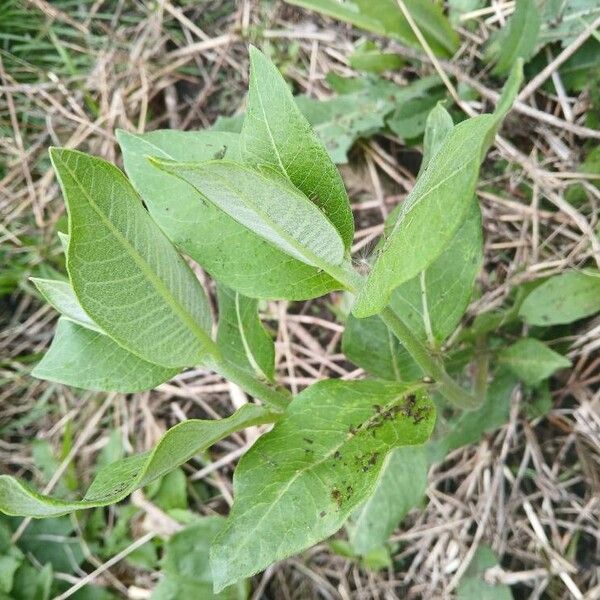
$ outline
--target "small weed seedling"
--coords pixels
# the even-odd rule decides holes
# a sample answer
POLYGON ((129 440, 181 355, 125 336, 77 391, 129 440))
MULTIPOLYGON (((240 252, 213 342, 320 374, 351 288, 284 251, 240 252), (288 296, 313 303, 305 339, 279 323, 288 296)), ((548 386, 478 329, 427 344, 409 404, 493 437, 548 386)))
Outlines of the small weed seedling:
POLYGON ((52 345, 33 372, 35 377, 91 390, 133 392, 154 388, 189 367, 200 365, 224 376, 258 401, 221 420, 186 420, 167 431, 153 450, 102 467, 84 496, 77 501, 41 495, 14 477, 0 476, 0 509, 6 514, 42 518, 114 503, 172 471, 229 434, 257 424, 274 424, 240 460, 234 475, 234 503, 228 518, 215 531, 209 558, 216 592, 328 537, 346 524, 353 553, 363 556, 382 546, 404 512, 422 497, 428 465, 453 448, 478 438, 481 432, 504 422, 497 399, 509 397, 515 371, 532 386, 569 361, 534 340, 524 340, 503 351, 496 362, 506 366, 489 370, 475 350, 477 335, 453 336, 454 346, 447 343, 466 310, 482 260, 481 216, 475 193, 480 165, 522 81, 520 62, 513 69, 495 111, 455 123, 440 104, 429 114, 424 141, 424 162, 413 191, 387 221, 384 236, 371 259, 367 277, 354 270, 349 253, 355 226, 343 182, 328 153, 298 109, 281 75, 263 54, 252 47, 248 105, 241 133, 157 131, 145 134, 117 132, 127 175, 103 160, 71 149, 52 148, 50 154, 68 209, 69 234, 61 237, 66 255, 68 280, 34 280, 40 292, 61 315, 52 345), (336 290, 344 290, 355 298, 342 343, 345 355, 376 378, 319 381, 293 398, 274 381, 274 344, 258 318, 258 299, 307 300, 336 290), (182 254, 191 257, 217 281, 219 324, 215 337, 208 298, 182 254), (406 480, 406 498, 391 513, 382 508, 397 491, 398 475, 406 480), (519 358, 543 354, 543 371, 519 358), (431 440, 438 405, 445 409, 431 440))

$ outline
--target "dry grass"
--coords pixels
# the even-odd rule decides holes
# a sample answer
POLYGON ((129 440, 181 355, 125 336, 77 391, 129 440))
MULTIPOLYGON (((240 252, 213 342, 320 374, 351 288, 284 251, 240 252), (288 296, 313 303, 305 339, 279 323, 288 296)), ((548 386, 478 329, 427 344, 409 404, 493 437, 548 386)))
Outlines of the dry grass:
MULTIPOLYGON (((34 380, 28 376, 30 365, 50 341, 56 315, 31 293, 24 277, 49 261, 60 269, 60 255, 54 232, 64 207, 45 152, 49 145, 75 147, 120 162, 113 129, 201 128, 240 108, 247 82, 246 41, 271 44, 298 90, 322 99, 330 94, 323 77, 329 72, 351 75, 347 57, 358 34, 344 26, 280 4, 210 0, 184 11, 165 0, 155 10, 141 2, 87 3, 84 19, 63 12, 44 0, 27 3, 46 25, 54 24, 73 31, 64 49, 74 58, 85 58, 85 67, 62 73, 6 68, 6 56, 0 55, 0 165, 0 229, 1 257, 14 268, 20 287, 0 303, 0 428, 0 470, 39 481, 29 445, 32 438, 48 439, 59 449, 66 422, 72 422, 78 452, 69 454, 63 466, 74 460, 81 483, 87 482, 90 466, 112 430, 118 430, 128 451, 148 449, 166 428, 187 417, 224 415, 248 400, 240 390, 201 370, 188 371, 154 391, 125 397, 89 394, 34 380)), ((394 535, 397 571, 368 572, 334 554, 324 544, 268 570, 256 580, 253 598, 293 599, 450 598, 479 541, 492 545, 503 567, 487 573, 491 579, 512 584, 518 598, 600 598, 600 319, 566 330, 562 340, 574 365, 567 378, 553 383, 553 407, 547 417, 528 422, 521 410, 521 391, 514 394, 510 423, 477 444, 455 452, 430 472, 427 507, 413 511, 394 535)), ((590 103, 585 93, 573 98, 536 90, 510 115, 488 167, 506 157, 503 171, 485 169, 479 195, 485 218, 486 263, 480 278, 481 297, 469 307, 469 317, 501 306, 516 285, 583 264, 596 254, 600 193, 584 179, 589 201, 576 209, 564 201, 563 190, 575 177, 583 140, 596 135, 581 124, 590 103)), ((340 303, 340 296, 300 304, 270 303, 264 316, 276 332, 279 380, 295 391, 323 377, 355 378, 364 375, 345 360, 339 346, 342 328, 328 311, 327 303, 340 303)), ((414 182, 414 169, 400 140, 381 137, 360 143, 353 153, 353 165, 343 169, 359 225, 354 248, 358 260, 380 235, 382 218, 403 198, 414 182)), ((445 73, 476 86, 484 101, 495 99, 496 83, 473 66, 485 40, 511 9, 512 3, 495 2, 496 10, 476 16, 474 29, 461 31, 464 43, 453 62, 437 64, 445 73)), ((203 513, 220 512, 231 502, 231 467, 258 432, 249 430, 215 446, 210 464, 185 466, 191 481, 201 479, 218 491, 214 500, 195 507, 203 513)), ((123 597, 145 598, 157 579, 154 572, 105 564, 91 556, 95 582, 110 586, 123 597)), ((178 525, 139 493, 132 500, 140 509, 133 537, 172 532, 178 525)), ((467 109, 478 113, 484 106, 474 101, 467 109)), ((419 74, 434 72, 426 61, 419 74)))

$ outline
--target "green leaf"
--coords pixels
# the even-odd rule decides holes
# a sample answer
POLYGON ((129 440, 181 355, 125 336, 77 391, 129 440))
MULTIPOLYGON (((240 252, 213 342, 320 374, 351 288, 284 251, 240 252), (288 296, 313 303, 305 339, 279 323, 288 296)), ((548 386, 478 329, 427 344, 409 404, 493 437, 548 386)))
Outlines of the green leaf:
POLYGON ((445 97, 445 91, 441 90, 437 92, 429 94, 425 96, 412 99, 404 103, 400 106, 387 118, 386 122, 390 129, 398 136, 404 139, 411 139, 416 138, 424 133, 428 116, 437 103, 445 97))
POLYGON ((216 206, 240 223, 290 256, 308 265, 321 268, 325 265, 340 265, 344 259, 344 245, 336 229, 317 207, 305 195, 272 169, 265 169, 260 172, 230 161, 213 161, 202 163, 181 163, 153 159, 153 164, 193 185, 195 189, 216 206))
POLYGON ((487 50, 487 59, 491 62, 496 62, 493 72, 498 75, 508 74, 517 59, 521 58, 526 62, 532 57, 536 50, 538 36, 541 24, 541 14, 535 0, 517 0, 515 12, 511 16, 506 24, 493 39, 487 50))
POLYGON ((588 271, 570 271, 550 278, 533 290, 525 299, 518 314, 530 325, 546 326, 570 323, 600 312, 600 273, 590 270, 588 271))
POLYGON ((182 600, 194 598, 205 600, 245 600, 247 596, 247 581, 243 580, 217 594, 213 593, 213 585, 209 562, 209 549, 212 541, 224 525, 225 520, 220 516, 203 517, 171 537, 166 544, 164 557, 162 563, 162 578, 151 596, 151 600, 182 600))
POLYGON ((258 315, 258 301, 244 296, 223 286, 217 285, 219 313, 219 321, 217 337, 217 343, 221 349, 225 360, 232 362, 240 368, 269 381, 274 381, 274 365, 275 353, 273 340, 269 334, 262 325, 258 315))
POLYGON ((392 294, 390 304, 391 308, 414 333, 433 348, 439 349, 442 344, 457 327, 471 298, 475 281, 483 261, 483 243, 480 207, 476 198, 472 197, 464 221, 445 250, 423 273, 399 286, 392 294))
POLYGON ((378 316, 368 317, 361 320, 349 314, 342 338, 342 350, 346 357, 355 364, 374 376, 387 380, 408 381, 417 379, 423 375, 422 371, 414 361, 395 336, 378 316))
POLYGON ((435 417, 434 407, 419 384, 406 385, 365 380, 361 381, 328 380, 317 383, 304 391, 293 400, 281 420, 272 431, 261 437, 241 460, 234 475, 234 504, 224 529, 215 540, 211 553, 211 562, 216 591, 271 564, 307 548, 337 531, 352 511, 369 496, 373 489, 387 453, 396 446, 422 443, 429 437, 435 417))
POLYGON ((538 41, 540 47, 555 42, 560 42, 563 47, 567 47, 582 32, 600 15, 600 7, 595 0, 544 0, 542 11, 542 25, 538 41))
POLYGON ((78 325, 97 332, 101 332, 101 330, 92 320, 83 309, 76 297, 71 286, 67 281, 44 279, 31 277, 30 279, 35 285, 45 299, 50 304, 60 313, 65 317, 78 325))
POLYGON ((102 160, 76 151, 53 148, 51 158, 60 182, 68 208, 70 236, 67 255, 67 267, 74 292, 84 310, 96 324, 120 345, 144 360, 169 367, 183 367, 202 363, 213 351, 214 344, 210 338, 211 318, 208 302, 201 286, 191 270, 144 209, 141 200, 122 173, 114 166, 102 160))
POLYGON ((85 389, 99 391, 114 391, 128 393, 151 389, 175 376, 180 370, 155 365, 139 358, 121 347, 107 335, 82 327, 68 319, 61 318, 58 323, 54 338, 49 349, 30 374, 36 378, 85 389))
MULTIPOLYGON (((399 286, 392 294, 390 306, 416 336, 433 348, 439 350, 442 344, 458 325, 471 298, 475 280, 481 268, 483 257, 483 246, 480 209, 477 200, 473 198, 466 219, 443 254, 430 265, 425 272, 399 286)), ((421 377, 423 373, 397 339, 377 316, 359 319, 349 315, 342 339, 342 350, 350 360, 375 376, 405 381, 421 377)), ((393 225, 394 212, 387 221, 393 225)))
POLYGON ((441 102, 438 102, 434 108, 428 114, 425 126, 423 144, 423 156, 420 168, 420 173, 426 170, 430 163, 432 158, 442 145, 443 142, 450 133, 454 125, 452 118, 441 102))
POLYGON ((239 135, 213 131, 190 132, 157 131, 139 135, 118 131, 117 135, 124 157, 125 170, 143 198, 154 219, 173 242, 202 266, 217 280, 247 296, 299 300, 320 296, 339 287, 338 283, 326 274, 291 257, 245 227, 207 200, 191 185, 153 166, 148 160, 148 155, 169 160, 201 162, 214 159, 225 151, 225 157, 234 160, 241 160, 238 147, 239 135))
MULTIPOLYGON (((345 21, 365 30, 395 38, 406 44, 420 49, 421 46, 395 0, 378 0, 374 2, 367 0, 360 0, 339 2, 335 0, 285 0, 290 4, 317 11, 331 17, 345 21)), ((455 52, 459 44, 458 36, 447 21, 440 6, 430 0, 405 0, 405 5, 424 36, 435 53, 441 56, 449 56, 455 52)))
POLYGON ((422 78, 402 87, 382 79, 353 79, 343 80, 345 85, 352 88, 352 92, 347 91, 336 97, 326 100, 320 101, 304 96, 295 97, 296 103, 322 140, 335 163, 348 163, 347 153, 357 139, 369 137, 385 128, 385 118, 397 107, 418 98, 437 92, 441 82, 436 75, 422 78))
POLYGON ((396 70, 401 68, 404 63, 404 59, 398 54, 382 52, 376 44, 370 40, 366 40, 359 45, 349 57, 350 65, 354 70, 376 73, 381 73, 388 70, 396 70))
POLYGON ((570 360, 554 351, 538 340, 531 338, 525 338, 502 350, 499 355, 499 361, 507 366, 521 379, 528 385, 535 386, 552 375, 557 370, 571 366, 570 360))
POLYGON ((427 483, 427 476, 430 463, 426 445, 399 447, 388 455, 374 493, 352 516, 349 526, 349 538, 353 548, 358 554, 365 555, 379 547, 386 542, 389 536, 410 510, 420 503, 425 494, 427 483))
POLYGON ((219 420, 203 420, 191 419, 178 424, 167 431, 152 451, 131 456, 100 469, 97 475, 81 501, 63 500, 40 494, 13 477, 6 475, 0 475, 0 512, 16 516, 28 516, 36 518, 56 516, 82 509, 109 505, 120 501, 135 490, 148 484, 186 462, 216 442, 236 431, 251 426, 275 421, 278 416, 259 406, 247 404, 229 417, 219 420))
POLYGON ((280 73, 264 54, 251 45, 250 50, 250 78, 247 110, 240 138, 240 147, 244 163, 252 167, 268 166, 286 178, 318 207, 334 226, 342 239, 346 250, 350 248, 354 233, 353 217, 343 181, 326 150, 296 105, 289 89, 280 73))
POLYGON ((498 566, 498 562, 492 550, 486 546, 481 546, 477 550, 469 566, 459 584, 457 588, 457 600, 512 600, 513 596, 508 585, 501 584, 492 584, 487 582, 484 577, 486 571, 491 568, 498 566))
POLYGON ((404 202, 395 226, 385 240, 371 272, 357 299, 353 313, 360 318, 378 313, 388 304, 392 290, 425 270, 445 249, 464 220, 474 195, 480 164, 517 92, 522 76, 522 64, 518 61, 506 84, 494 114, 481 115, 467 120, 453 127, 427 168, 418 179, 412 191, 404 202))
POLYGON ((437 439, 429 441, 426 445, 399 448, 390 453, 376 485, 375 491, 363 506, 353 514, 349 530, 349 536, 355 552, 365 554, 385 544, 392 533, 410 510, 419 505, 425 496, 428 471, 431 465, 442 460, 451 451, 471 443, 477 443, 485 432, 494 430, 507 422, 509 418, 512 392, 517 383, 516 378, 507 369, 498 373, 490 384, 483 405, 475 410, 466 412, 453 420, 445 428, 438 426, 437 439))

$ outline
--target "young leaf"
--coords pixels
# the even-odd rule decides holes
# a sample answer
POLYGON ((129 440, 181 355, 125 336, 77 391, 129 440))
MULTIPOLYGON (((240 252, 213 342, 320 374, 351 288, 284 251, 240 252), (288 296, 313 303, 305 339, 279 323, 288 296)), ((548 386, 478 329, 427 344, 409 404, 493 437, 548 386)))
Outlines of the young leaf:
POLYGON ((260 172, 230 161, 213 161, 202 163, 182 163, 153 159, 153 163, 160 168, 179 177, 190 184, 207 199, 238 222, 294 258, 309 265, 321 268, 328 265, 340 265, 344 259, 344 245, 336 229, 315 204, 286 180, 270 168, 260 172))
POLYGON ((275 66, 258 49, 250 46, 250 78, 247 110, 240 138, 240 147, 244 162, 252 167, 268 166, 284 176, 322 210, 324 214, 337 230, 347 251, 352 243, 354 232, 353 218, 345 188, 341 177, 326 150, 296 105, 287 84, 275 66))
POLYGON ((127 351, 105 334, 80 325, 69 319, 61 318, 58 323, 52 344, 42 359, 33 370, 31 375, 37 378, 95 391, 114 391, 128 393, 151 389, 175 376, 179 369, 168 368, 150 363, 127 351))
POLYGON ((122 173, 108 162, 76 151, 53 148, 51 158, 60 182, 68 208, 70 236, 67 255, 67 267, 74 292, 81 306, 96 324, 120 345, 144 360, 169 367, 183 367, 201 363, 213 350, 214 345, 210 338, 211 318, 208 302, 201 286, 191 270, 144 209, 141 200, 122 173))
POLYGON ((570 360, 552 350, 541 342, 532 338, 525 338, 502 350, 499 355, 499 361, 509 367, 522 381, 531 386, 535 386, 552 375, 557 370, 571 366, 570 360))
POLYGON ((516 9, 509 19, 505 27, 501 29, 488 48, 488 60, 497 62, 492 72, 498 75, 504 75, 508 73, 517 59, 521 58, 526 62, 532 57, 535 52, 541 24, 541 13, 535 0, 517 0, 516 9))
POLYGON ((81 326, 94 331, 101 332, 101 330, 91 319, 83 309, 76 297, 70 284, 66 281, 35 278, 30 278, 45 299, 60 313, 68 319, 81 326))
POLYGON ((224 525, 225 519, 218 516, 202 517, 181 531, 174 534, 167 542, 165 546, 165 553, 162 563, 162 578, 151 596, 151 600, 172 600, 197 598, 203 600, 246 600, 248 589, 247 581, 243 580, 218 594, 214 594, 212 578, 209 563, 209 549, 212 541, 224 525))
POLYGON ((273 340, 260 321, 258 314, 258 301, 244 296, 219 284, 217 290, 218 296, 219 318, 217 337, 217 343, 221 349, 225 360, 231 361, 239 367, 264 379, 274 381, 274 363, 275 353, 273 340))
POLYGON ((387 118, 386 122, 389 128, 398 136, 406 140, 416 138, 424 133, 428 116, 439 101, 443 100, 446 94, 444 90, 440 90, 422 97, 411 99, 400 106, 387 118))
POLYGON ((551 277, 533 290, 525 299, 518 314, 530 325, 547 326, 561 324, 567 324, 600 312, 600 272, 591 271, 571 271, 551 277))
MULTIPOLYGON (((285 0, 290 4, 317 11, 329 16, 345 21, 365 30, 395 38, 406 44, 420 49, 420 45, 411 28, 399 8, 395 0, 378 0, 374 2, 367 0, 359 0, 340 2, 333 0, 285 0)), ((439 6, 430 0, 405 0, 405 5, 434 52, 441 56, 449 56, 455 52, 459 43, 458 35, 451 27, 439 6)))
POLYGON ((435 413, 433 405, 419 384, 406 385, 365 380, 361 381, 326 380, 315 384, 296 397, 273 430, 259 439, 239 463, 234 476, 234 505, 225 527, 215 540, 211 553, 211 566, 217 591, 243 577, 250 576, 274 562, 301 551, 332 534, 341 527, 347 517, 372 491, 386 454, 396 446, 424 443, 431 431, 435 413))
POLYGON ((211 160, 225 152, 225 157, 232 160, 241 160, 238 147, 239 135, 224 132, 208 131, 197 132, 157 131, 140 135, 117 131, 117 137, 123 153, 125 168, 129 177, 141 195, 155 220, 174 243, 201 265, 217 280, 247 296, 295 300, 301 300, 319 296, 339 287, 338 283, 328 275, 293 258, 245 227, 207 200, 191 185, 153 166, 146 157, 153 156, 168 160, 201 162, 211 160))
POLYGON ((182 422, 168 430, 151 452, 134 455, 101 468, 82 500, 78 501, 63 500, 40 494, 13 477, 6 475, 0 475, 0 512, 15 516, 27 516, 36 518, 56 516, 82 509, 108 505, 118 502, 140 487, 145 486, 186 462, 216 442, 234 432, 247 427, 260 424, 274 422, 279 416, 262 407, 248 404, 244 406, 229 417, 219 420, 204 420, 192 419, 182 422))
POLYGON ((522 64, 518 61, 506 84, 495 113, 478 116, 464 121, 453 128, 403 204, 396 224, 386 239, 370 274, 357 299, 353 312, 359 318, 379 313, 388 303, 392 290, 425 270, 444 250, 465 218, 469 204, 473 198, 480 164, 503 118, 515 98, 522 76, 522 64))

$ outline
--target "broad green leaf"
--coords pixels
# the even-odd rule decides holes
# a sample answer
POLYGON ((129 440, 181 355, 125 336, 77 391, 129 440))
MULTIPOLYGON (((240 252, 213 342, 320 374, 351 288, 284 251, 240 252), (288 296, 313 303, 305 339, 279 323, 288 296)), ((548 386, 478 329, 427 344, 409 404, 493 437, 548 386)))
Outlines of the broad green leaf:
POLYGON ((60 313, 66 318, 83 327, 97 332, 101 332, 100 328, 96 325, 83 309, 76 297, 70 284, 66 281, 35 278, 30 278, 45 299, 60 313))
POLYGON ((326 150, 296 105, 287 84, 275 66, 259 50, 250 46, 250 79, 247 109, 240 138, 240 148, 244 163, 252 167, 268 166, 286 178, 319 208, 336 229, 343 241, 346 250, 350 248, 354 233, 353 217, 343 181, 326 150))
MULTIPOLYGON (((577 172, 600 176, 600 144, 589 152, 582 163, 577 166, 577 172)), ((576 183, 567 189, 565 196, 568 201, 575 206, 580 206, 588 200, 589 193, 580 183, 576 183)), ((600 74, 600 42, 594 41, 598 48, 597 66, 600 74)), ((600 177, 589 182, 597 188, 600 188, 600 177)), ((589 83, 590 72, 585 68, 585 75, 586 83, 589 83)))
POLYGON ((42 359, 33 370, 31 375, 37 378, 85 389, 99 391, 113 391, 129 393, 151 389, 175 376, 179 370, 153 364, 142 359, 124 349, 105 334, 83 327, 68 319, 60 318, 58 323, 52 344, 42 359))
POLYGON ((82 500, 78 501, 64 500, 40 494, 12 476, 0 475, 0 512, 15 516, 27 516, 37 518, 56 516, 82 509, 108 505, 118 502, 140 487, 145 486, 186 462, 216 442, 236 431, 251 426, 275 421, 278 416, 259 406, 247 404, 229 417, 219 420, 202 420, 192 419, 182 422, 168 430, 151 451, 131 456, 101 468, 82 500))
MULTIPOLYGON (((390 306, 416 336, 433 348, 439 350, 442 344, 458 325, 471 298, 474 284, 483 260, 483 246, 480 211, 476 198, 473 198, 466 219, 443 254, 432 263, 425 272, 399 286, 392 294, 390 306)), ((349 359, 372 374, 385 379, 411 380, 423 375, 406 350, 377 316, 360 319, 349 315, 342 340, 342 349, 349 359)), ((389 219, 393 226, 393 213, 389 219)))
POLYGON ((117 135, 124 157, 125 170, 147 205, 152 216, 171 240, 175 244, 201 265, 217 280, 247 296, 299 300, 316 297, 338 288, 339 284, 328 275, 291 257, 245 227, 207 200, 191 185, 153 166, 146 157, 151 156, 168 160, 201 162, 211 160, 225 152, 225 157, 232 160, 241 160, 238 147, 239 135, 224 132, 208 131, 197 132, 157 131, 139 135, 118 131, 117 135))
POLYGON ((429 113, 427 117, 424 133, 423 146, 423 156, 420 168, 420 174, 428 167, 434 155, 439 149, 442 146, 443 142, 450 133, 454 125, 452 118, 441 102, 438 102, 434 108, 429 113))
POLYGON ((513 597, 509 585, 488 583, 485 578, 485 572, 490 568, 498 566, 498 562, 492 550, 486 546, 481 546, 477 550, 471 562, 457 588, 456 595, 457 600, 512 600, 513 597))
POLYGON ((300 552, 337 531, 352 511, 370 496, 387 453, 397 446, 423 443, 431 432, 435 416, 434 408, 420 384, 405 385, 388 382, 327 380, 315 384, 296 397, 272 431, 261 437, 241 460, 234 475, 234 503, 225 527, 215 540, 211 553, 211 564, 216 590, 257 572, 274 562, 300 552))
POLYGON ((526 62, 532 57, 536 50, 538 36, 541 24, 541 16, 540 11, 535 0, 517 0, 515 12, 511 16, 506 24, 493 39, 487 49, 487 60, 496 63, 493 70, 494 74, 503 75, 508 74, 517 59, 521 58, 526 62))
POLYGON ((195 598, 203 600, 246 600, 248 592, 247 582, 243 580, 217 594, 213 593, 213 585, 209 562, 209 550, 212 541, 224 525, 225 519, 218 516, 202 517, 181 531, 173 535, 167 542, 165 546, 165 553, 162 563, 162 577, 152 595, 150 600, 183 600, 195 598))
POLYGON ((506 370, 498 373, 490 385, 483 405, 476 410, 467 412, 452 420, 449 425, 434 434, 436 438, 421 446, 396 448, 389 456, 378 480, 374 492, 364 505, 355 512, 349 526, 349 536, 355 551, 360 554, 366 554, 386 543, 389 537, 410 510, 418 506, 424 500, 428 472, 431 465, 442 460, 450 451, 468 444, 477 442, 485 432, 494 430, 508 421, 510 410, 512 392, 517 383, 516 378, 506 370))
POLYGON ((425 270, 445 249, 464 220, 474 195, 480 164, 516 94, 522 77, 522 64, 518 61, 506 84, 495 113, 477 116, 454 126, 403 204, 396 224, 385 240, 371 272, 357 299, 353 313, 360 318, 378 313, 388 304, 392 290, 425 270))
POLYGON ((351 518, 349 526, 349 539, 355 552, 364 555, 379 547, 386 542, 389 536, 410 510, 419 504, 425 495, 428 470, 430 464, 426 445, 400 447, 389 454, 384 465, 374 493, 370 497, 351 518))
POLYGON ((344 259, 344 245, 336 229, 315 204, 284 178, 271 169, 265 169, 260 172, 236 163, 227 161, 211 161, 203 163, 182 163, 153 159, 156 166, 186 181, 213 204, 244 226, 292 257, 308 265, 321 268, 328 265, 340 265, 344 259))
POLYGON ((571 366, 570 360, 554 351, 538 340, 531 338, 524 338, 501 351, 498 358, 499 362, 507 366, 521 379, 528 385, 535 386, 552 375, 557 370, 571 366))
POLYGON ((106 161, 71 150, 53 148, 51 158, 60 182, 68 209, 70 236, 67 255, 67 267, 74 292, 84 310, 96 324, 120 345, 144 360, 169 367, 184 367, 201 363, 212 351, 214 345, 210 338, 211 320, 210 309, 204 291, 193 273, 145 210, 139 197, 120 170, 106 161))
POLYGON ((396 336, 392 333, 378 316, 368 317, 361 320, 350 314, 347 319, 342 339, 342 350, 348 359, 369 373, 377 377, 388 380, 409 381, 417 379, 423 375, 422 371, 400 343, 396 336))
POLYGON ((382 52, 376 44, 370 40, 366 40, 356 47, 355 51, 349 56, 350 65, 354 70, 376 73, 380 73, 389 70, 396 70, 403 66, 405 60, 398 54, 382 52))
POLYGON ((219 318, 217 342, 222 351, 224 358, 241 368, 266 380, 273 381, 274 377, 274 363, 275 353, 273 340, 260 321, 258 314, 258 301, 244 296, 219 284, 217 288, 218 296, 219 318))
MULTIPOLYGON (((330 0, 285 0, 290 4, 317 11, 334 18, 348 22, 360 28, 379 34, 395 38, 410 46, 420 48, 420 44, 414 34, 395 0, 379 0, 375 2, 367 0, 344 1, 330 0)), ((459 40, 457 34, 451 27, 438 4, 430 0, 405 0, 405 5, 424 36, 436 54, 443 56, 449 56, 455 52, 458 47, 459 40)))
POLYGON ((588 271, 571 271, 551 277, 532 291, 525 299, 518 314, 530 325, 547 326, 561 324, 567 324, 600 312, 600 273, 590 270, 588 271))
POLYGON ((391 308, 416 335, 437 350, 458 325, 472 296, 475 280, 483 262, 483 247, 481 213, 477 199, 472 197, 464 221, 445 250, 424 272, 399 286, 392 294, 390 304, 391 308))

